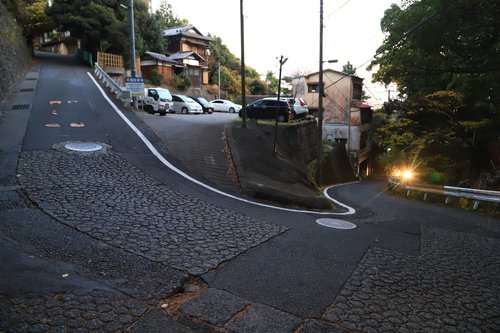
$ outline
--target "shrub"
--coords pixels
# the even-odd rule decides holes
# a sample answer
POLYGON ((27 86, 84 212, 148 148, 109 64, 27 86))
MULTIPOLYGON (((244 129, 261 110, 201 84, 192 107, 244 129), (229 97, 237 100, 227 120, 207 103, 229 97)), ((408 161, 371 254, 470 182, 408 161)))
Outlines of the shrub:
POLYGON ((156 86, 160 86, 162 84, 164 77, 164 76, 156 71, 157 70, 152 70, 150 74, 150 78, 149 80, 152 84, 156 86))
POLYGON ((175 88, 180 91, 184 91, 190 87, 191 87, 192 83, 190 79, 190 78, 183 74, 179 74, 181 75, 174 75, 171 82, 171 85, 175 88))

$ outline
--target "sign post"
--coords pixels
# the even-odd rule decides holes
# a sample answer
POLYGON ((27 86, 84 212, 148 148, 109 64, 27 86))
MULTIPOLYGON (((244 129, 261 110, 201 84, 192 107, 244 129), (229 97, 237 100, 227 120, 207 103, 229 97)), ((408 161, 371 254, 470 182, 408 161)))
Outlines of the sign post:
POLYGON ((130 91, 132 97, 144 96, 144 78, 142 77, 126 77, 125 79, 126 89, 130 91))

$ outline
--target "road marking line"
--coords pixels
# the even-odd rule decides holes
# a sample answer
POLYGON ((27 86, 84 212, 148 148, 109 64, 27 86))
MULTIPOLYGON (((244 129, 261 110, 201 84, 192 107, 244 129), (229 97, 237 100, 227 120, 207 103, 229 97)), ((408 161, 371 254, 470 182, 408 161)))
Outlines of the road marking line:
POLYGON ((284 211, 318 215, 351 215, 355 213, 356 210, 332 198, 326 193, 331 187, 325 189, 324 193, 327 198, 337 204, 347 209, 347 212, 340 213, 334 212, 321 212, 305 210, 287 208, 274 206, 267 204, 252 201, 229 194, 207 185, 185 173, 173 165, 160 154, 160 153, 138 128, 125 116, 107 95, 98 83, 93 77, 91 73, 87 71, 87 74, 94 83, 105 99, 115 111, 137 135, 149 149, 153 155, 155 155, 160 162, 170 169, 186 179, 209 190, 221 195, 243 202, 262 207, 275 209, 284 211))

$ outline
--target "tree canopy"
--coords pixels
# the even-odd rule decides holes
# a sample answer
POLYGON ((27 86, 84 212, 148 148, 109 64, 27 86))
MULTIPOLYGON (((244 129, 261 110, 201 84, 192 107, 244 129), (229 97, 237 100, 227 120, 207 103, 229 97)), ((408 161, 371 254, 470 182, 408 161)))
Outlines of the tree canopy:
POLYGON ((356 70, 353 65, 348 61, 343 67, 342 72, 349 75, 354 75, 356 74, 356 70))
MULTIPOLYGON (((116 0, 97 0, 93 1, 81 0, 53 0, 51 5, 46 11, 54 20, 58 29, 64 31, 70 31, 71 35, 82 39, 83 47, 93 53, 100 51, 121 54, 128 58, 129 36, 128 9, 121 6, 122 1, 116 0)), ((136 50, 139 54, 147 50, 157 52, 162 52, 165 44, 162 34, 162 30, 165 26, 164 18, 161 14, 155 15, 150 15, 147 6, 142 2, 134 0, 134 11, 136 50)))
MULTIPOLYGON (((221 89, 229 95, 231 99, 241 94, 241 64, 240 59, 233 54, 223 42, 221 38, 216 36, 211 36, 213 39, 210 45, 210 51, 211 55, 209 59, 210 77, 210 83, 218 84, 218 67, 220 62, 221 70, 221 89)), ((258 72, 254 69, 246 65, 245 69, 247 93, 259 95, 263 95, 270 94, 271 88, 267 83, 262 81, 258 72)))
MULTIPOLYGON (((71 35, 81 40, 83 48, 95 55, 98 51, 119 54, 128 62, 130 55, 129 37, 130 33, 128 9, 123 7, 124 0, 52 0, 49 7, 47 0, 2 0, 6 6, 23 28, 27 41, 30 41, 35 34, 49 31, 55 29, 62 31, 69 31, 71 35)), ((148 51, 163 53, 166 47, 166 42, 163 36, 163 30, 170 27, 188 24, 186 19, 179 18, 175 13, 173 8, 167 1, 162 1, 159 7, 154 13, 150 13, 146 5, 141 1, 134 1, 135 42, 137 55, 148 51)), ((221 88, 231 99, 241 94, 240 59, 231 53, 220 37, 212 36, 213 40, 210 47, 209 68, 209 81, 213 84, 218 84, 218 65, 221 64, 221 88)), ((246 77, 247 93, 254 94, 274 94, 277 90, 277 79, 272 75, 266 81, 262 81, 258 72, 247 65, 245 71, 246 77)))
POLYGON ((458 183, 468 178, 477 178, 481 172, 490 172, 500 167, 500 47, 499 2, 495 0, 423 0, 419 1, 406 1, 402 7, 394 5, 387 9, 381 23, 381 27, 386 36, 369 68, 378 68, 372 79, 386 84, 397 83, 403 99, 385 105, 383 110, 387 116, 386 123, 378 131, 375 140, 386 152, 381 158, 387 166, 403 159, 416 161, 427 174, 440 173, 451 183, 458 183))

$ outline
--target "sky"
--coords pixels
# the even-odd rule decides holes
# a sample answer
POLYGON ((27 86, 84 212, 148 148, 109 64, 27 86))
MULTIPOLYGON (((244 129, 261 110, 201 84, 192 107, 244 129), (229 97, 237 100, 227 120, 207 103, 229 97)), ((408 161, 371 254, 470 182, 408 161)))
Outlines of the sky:
MULTIPOLYGON (((319 36, 320 0, 243 0, 245 37, 245 64, 255 69, 262 75, 272 70, 278 78, 280 55, 289 60, 283 65, 283 75, 318 72, 319 66, 319 36)), ((372 73, 367 72, 366 68, 377 49, 383 42, 384 36, 380 29, 380 22, 386 9, 393 3, 399 4, 401 0, 323 0, 324 25, 323 36, 323 60, 339 60, 335 64, 325 63, 322 67, 341 71, 343 65, 349 61, 357 70, 356 75, 364 79, 366 94, 377 96, 369 102, 375 105, 387 100, 387 89, 383 86, 371 83, 372 73)), ((240 18, 240 0, 164 0, 171 5, 174 12, 178 17, 186 19, 205 35, 211 34, 219 37, 232 53, 241 59, 240 18)), ((153 9, 157 9, 162 0, 153 0, 153 9)))

